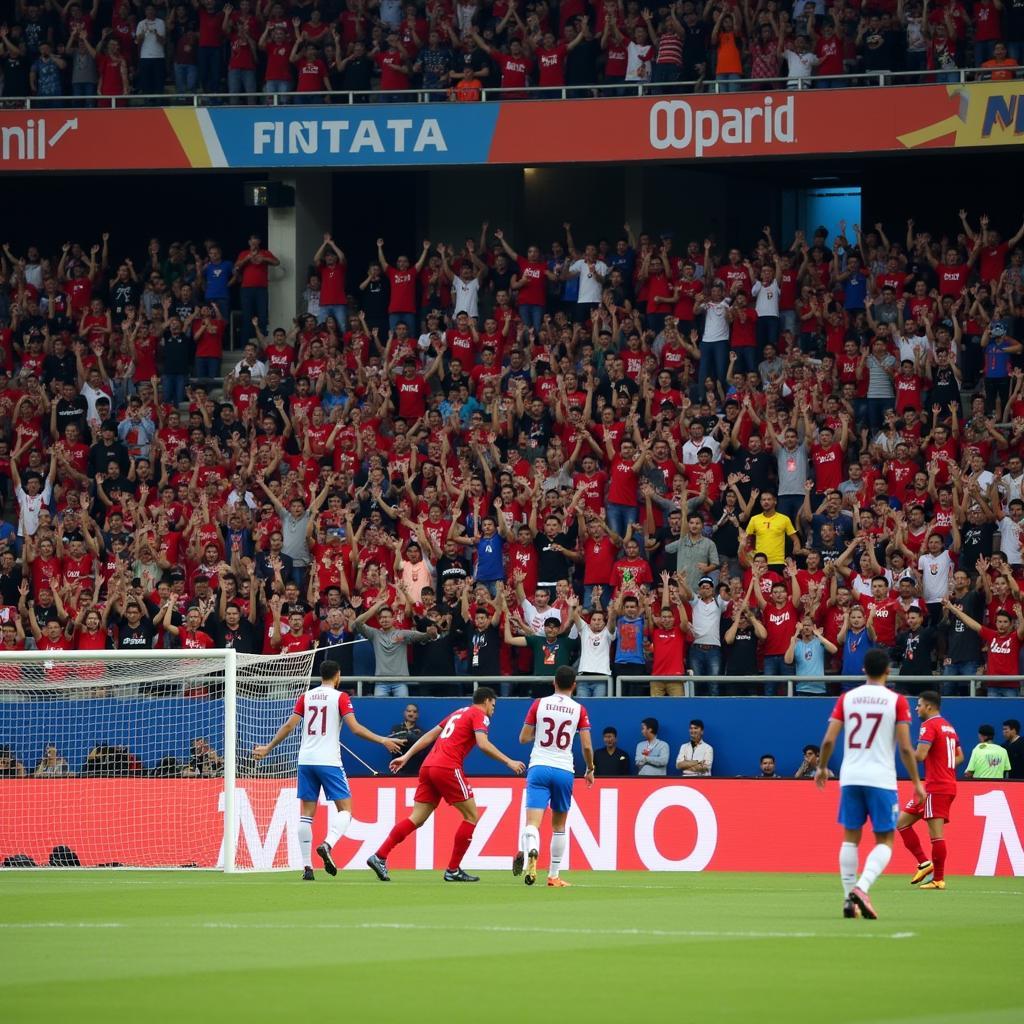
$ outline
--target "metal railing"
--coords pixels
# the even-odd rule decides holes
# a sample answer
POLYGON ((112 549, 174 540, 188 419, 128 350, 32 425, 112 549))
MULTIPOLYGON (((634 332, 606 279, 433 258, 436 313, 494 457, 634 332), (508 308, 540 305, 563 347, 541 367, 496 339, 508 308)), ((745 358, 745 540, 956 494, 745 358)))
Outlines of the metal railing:
MULTIPOLYGON (((774 685, 778 696, 817 696, 795 692, 800 683, 831 684, 858 684, 864 682, 864 676, 828 675, 821 677, 807 677, 795 675, 760 675, 724 676, 623 674, 612 680, 611 676, 589 675, 578 677, 578 684, 606 683, 608 697, 648 696, 649 683, 683 684, 683 697, 695 697, 697 685, 706 684, 718 687, 720 697, 729 696, 729 690, 738 687, 774 685)), ((477 676, 452 674, 440 676, 347 676, 344 683, 346 689, 354 683, 357 697, 371 695, 376 684, 406 684, 412 697, 423 687, 439 686, 452 687, 452 696, 459 696, 465 688, 474 691, 481 685, 490 686, 500 692, 501 685, 532 684, 552 684, 552 676, 525 675, 477 676)), ((967 688, 969 696, 978 697, 980 689, 992 684, 1013 685, 1020 692, 1021 676, 901 676, 892 674, 889 684, 898 689, 905 684, 916 687, 927 686, 941 691, 945 683, 967 688)), ((752 694, 733 694, 733 696, 748 696, 752 694)))
MULTIPOLYGON (((779 91, 801 92, 829 82, 840 88, 856 88, 943 83, 961 84, 992 79, 992 70, 980 68, 964 68, 947 71, 872 71, 794 79, 788 76, 726 80, 702 79, 672 82, 595 83, 587 85, 480 89, 480 102, 527 99, 536 100, 559 100, 644 97, 678 95, 727 95, 737 92, 779 91)), ((202 108, 245 105, 284 106, 315 104, 366 105, 400 102, 429 104, 453 102, 450 90, 442 88, 420 88, 407 90, 371 91, 338 90, 314 92, 194 93, 129 94, 114 96, 0 97, 0 105, 6 109, 41 110, 67 108, 134 108, 149 106, 202 108)))
MULTIPOLYGON (((775 686, 776 696, 815 696, 828 697, 830 694, 802 694, 795 692, 798 684, 824 684, 827 692, 830 683, 859 684, 864 682, 864 676, 840 675, 809 676, 789 675, 718 675, 714 676, 684 675, 622 675, 615 679, 614 696, 648 696, 644 694, 624 692, 629 688, 637 689, 647 686, 652 682, 683 683, 683 697, 694 697, 697 684, 707 684, 718 689, 714 696, 727 696, 730 688, 755 685, 759 687, 775 686)), ((926 687, 941 691, 945 685, 966 686, 970 697, 979 697, 979 690, 991 685, 1015 687, 1019 697, 1022 684, 1022 676, 948 676, 922 675, 906 676, 893 673, 889 679, 890 686, 898 690, 903 686, 926 687)), ((765 694, 743 694, 731 696, 761 696, 765 694)))
MULTIPOLYGON (((452 696, 459 696, 468 687, 473 693, 481 686, 489 686, 501 693, 501 685, 534 684, 552 686, 552 676, 520 675, 478 676, 467 673, 436 676, 358 676, 346 677, 342 684, 347 690, 354 682, 357 696, 371 695, 376 684, 406 684, 409 688, 410 696, 416 695, 419 688, 439 685, 453 688, 452 696)), ((607 676, 588 676, 578 681, 589 683, 606 683, 610 696, 612 692, 611 678, 607 676)))

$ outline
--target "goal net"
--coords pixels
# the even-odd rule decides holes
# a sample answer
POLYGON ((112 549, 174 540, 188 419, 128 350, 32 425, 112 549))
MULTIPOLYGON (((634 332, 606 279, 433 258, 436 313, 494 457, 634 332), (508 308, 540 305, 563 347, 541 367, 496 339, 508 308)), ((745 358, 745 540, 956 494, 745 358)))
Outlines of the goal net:
POLYGON ((258 764, 251 756, 254 744, 267 742, 292 711, 297 695, 309 687, 314 652, 275 656, 245 655, 224 651, 30 652, 0 656, 0 865, 19 866, 245 869, 286 868, 298 858, 295 774, 299 730, 258 764))

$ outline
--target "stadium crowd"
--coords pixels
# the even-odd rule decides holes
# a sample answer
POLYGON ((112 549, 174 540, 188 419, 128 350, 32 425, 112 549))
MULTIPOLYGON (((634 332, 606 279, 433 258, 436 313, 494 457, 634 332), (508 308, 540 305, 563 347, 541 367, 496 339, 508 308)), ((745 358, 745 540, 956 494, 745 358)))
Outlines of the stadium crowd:
POLYGON ((564 0, 560 3, 465 0, 429 0, 422 4, 388 0, 317 0, 287 4, 277 0, 197 0, 160 4, 129 0, 101 4, 100 0, 8 0, 6 21, 0 25, 0 65, 2 98, 74 96, 91 105, 97 96, 206 93, 259 94, 381 91, 385 100, 412 88, 430 91, 433 99, 478 100, 482 89, 499 89, 501 98, 520 99, 526 86, 571 87, 588 96, 596 83, 620 90, 648 83, 671 93, 674 83, 691 83, 691 90, 714 80, 725 92, 738 88, 740 79, 789 88, 851 84, 842 77, 856 72, 911 72, 911 81, 957 81, 960 68, 980 68, 979 77, 1002 80, 1014 78, 1024 57, 1024 0, 978 0, 969 6, 958 0, 866 0, 862 3, 764 0, 685 0, 646 6, 635 0, 564 0))
POLYGON ((487 225, 460 246, 428 242, 410 257, 379 239, 372 260, 353 262, 329 233, 313 254, 301 310, 267 309, 268 268, 279 261, 255 236, 231 261, 220 244, 150 243, 145 254, 120 253, 107 234, 91 248, 70 241, 48 257, 32 244, 3 246, 0 298, 0 476, 13 499, 0 530, 0 650, 233 646, 247 652, 295 652, 365 638, 341 649, 354 678, 382 677, 376 693, 406 697, 409 682, 444 676, 552 675, 559 665, 579 662, 581 695, 604 695, 608 676, 654 676, 643 691, 680 696, 689 669, 704 692, 775 693, 778 677, 795 678, 797 693, 826 694, 832 674, 859 676, 867 649, 888 647, 906 676, 989 674, 988 695, 1018 695, 1021 642, 1024 392, 1020 336, 1024 275, 1023 229, 960 215, 960 233, 938 238, 909 220, 897 239, 883 225, 822 227, 777 240, 768 225, 727 248, 707 239, 676 244, 671 232, 577 242, 570 224, 547 250, 487 225), (223 362, 227 313, 244 310, 241 360, 223 362), (723 684, 720 676, 765 678, 723 684))

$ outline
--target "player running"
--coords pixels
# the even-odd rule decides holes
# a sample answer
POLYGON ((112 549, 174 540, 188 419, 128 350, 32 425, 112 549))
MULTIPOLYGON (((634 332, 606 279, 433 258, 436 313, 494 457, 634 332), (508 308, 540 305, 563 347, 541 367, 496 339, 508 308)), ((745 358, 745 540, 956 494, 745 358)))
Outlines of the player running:
POLYGON ((433 743, 433 747, 421 766, 412 812, 409 817, 397 823, 375 854, 368 858, 367 863, 381 881, 390 881, 386 860, 391 851, 428 820, 442 799, 457 809, 464 819, 455 834, 450 861, 443 877, 446 882, 477 882, 480 878, 462 871, 461 862, 471 842, 479 815, 472 789, 464 776, 463 767, 465 759, 475 746, 490 757, 502 763, 518 776, 524 774, 525 766, 522 762, 508 758, 489 741, 487 734, 498 696, 489 687, 480 687, 474 693, 472 706, 460 708, 418 739, 405 753, 391 761, 390 770, 396 774, 417 753, 433 743))
POLYGON ((301 804, 298 836, 304 864, 303 881, 315 880, 312 864, 312 824, 321 790, 326 798, 334 802, 337 813, 324 841, 316 849, 328 874, 335 877, 337 868, 331 856, 331 849, 351 825, 351 794, 341 757, 339 731, 346 724, 354 735, 382 745, 392 753, 399 752, 405 741, 386 738, 373 733, 358 722, 349 695, 337 690, 341 677, 339 663, 326 659, 321 666, 321 684, 298 697, 292 714, 282 725, 268 744, 254 746, 253 760, 262 760, 304 721, 297 761, 297 794, 301 804))
POLYGON ((560 878, 560 867, 566 848, 566 818, 571 805, 574 777, 572 746, 574 736, 579 733, 586 769, 585 777, 588 787, 594 783, 594 762, 590 723, 586 709, 572 698, 576 683, 576 672, 571 666, 561 666, 554 675, 554 693, 534 701, 527 714, 520 736, 520 743, 533 743, 526 783, 526 823, 521 839, 521 847, 513 862, 513 876, 522 875, 526 863, 525 884, 532 886, 536 880, 540 825, 547 806, 551 807, 552 833, 547 883, 548 887, 567 887, 571 884, 560 878))
POLYGON ((888 864, 892 854, 893 836, 899 806, 894 758, 896 746, 913 785, 918 804, 926 801, 909 735, 910 710, 905 697, 886 688, 890 667, 888 656, 882 649, 872 649, 865 655, 864 666, 867 682, 840 695, 835 705, 822 743, 815 783, 823 790, 829 777, 827 767, 840 730, 844 730, 844 754, 840 774, 841 793, 838 820, 845 830, 839 860, 844 896, 843 917, 878 918, 867 892, 888 864), (858 879, 859 849, 863 826, 869 816, 877 844, 871 849, 858 879))
POLYGON ((925 691, 919 696, 916 711, 922 722, 915 758, 925 766, 924 786, 927 797, 923 804, 911 799, 906 803, 897 823, 897 829, 906 849, 916 858, 917 868, 911 879, 912 886, 922 882, 921 889, 945 889, 944 873, 947 852, 943 825, 950 820, 950 809, 957 792, 956 767, 965 760, 955 729, 941 714, 941 697, 936 691, 925 691), (926 858, 914 825, 924 817, 931 840, 931 859, 926 858))

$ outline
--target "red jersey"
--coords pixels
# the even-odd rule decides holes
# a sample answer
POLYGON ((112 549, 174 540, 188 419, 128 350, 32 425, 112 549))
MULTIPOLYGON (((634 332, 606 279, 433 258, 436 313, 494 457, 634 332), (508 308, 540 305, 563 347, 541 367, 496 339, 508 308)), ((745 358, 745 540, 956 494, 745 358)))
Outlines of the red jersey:
POLYGON ((789 599, 781 608, 770 602, 762 609, 761 618, 768 635, 764 642, 763 653, 767 656, 779 656, 784 655, 794 634, 799 617, 795 607, 789 599))
POLYGON ((837 489, 844 480, 844 468, 843 451, 839 444, 835 443, 828 447, 813 445, 810 450, 810 459, 814 467, 815 485, 817 491, 821 493, 831 489, 837 489))
POLYGON ((873 606, 875 611, 872 623, 876 636, 878 646, 891 647, 895 645, 897 613, 902 609, 898 598, 890 596, 879 600, 861 594, 858 599, 867 614, 873 606))
MULTIPOLYGON (((1015 629, 1004 635, 988 627, 981 627, 980 636, 987 650, 987 663, 986 674, 992 676, 1016 676, 1018 672, 1018 664, 1020 648, 1020 641, 1015 629)), ((1018 689, 1017 684, 1005 683, 987 683, 989 687, 1018 689)))
POLYGON ((653 654, 653 662, 652 675, 680 675, 684 670, 684 664, 686 640, 682 629, 675 627, 665 630, 659 626, 652 631, 653 654))
POLYGON ((386 272, 390 283, 390 297, 388 309, 388 313, 416 313, 416 288, 415 273, 413 269, 399 270, 390 266, 386 272))
POLYGON ((957 790, 956 775, 956 754, 959 744, 955 728, 941 716, 934 716, 923 723, 920 730, 918 742, 930 744, 930 748, 924 762, 925 772, 924 786, 927 793, 955 795, 957 790))
POLYGON ((441 724, 441 732, 423 763, 423 767, 438 767, 454 769, 462 769, 465 759, 476 744, 476 732, 488 733, 490 720, 480 705, 472 705, 457 710, 445 718, 441 724))

